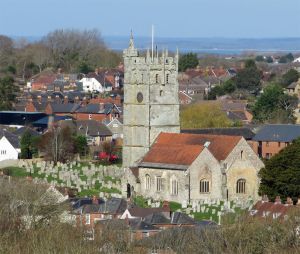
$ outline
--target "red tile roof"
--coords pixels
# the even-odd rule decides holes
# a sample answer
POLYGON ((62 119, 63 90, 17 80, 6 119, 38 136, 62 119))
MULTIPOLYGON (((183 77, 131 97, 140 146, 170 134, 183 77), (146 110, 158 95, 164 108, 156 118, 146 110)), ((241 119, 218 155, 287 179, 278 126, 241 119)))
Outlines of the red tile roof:
POLYGON ((201 145, 175 145, 169 146, 171 145, 161 144, 157 143, 152 146, 150 150, 143 159, 142 162, 159 163, 167 164, 184 165, 191 165, 192 163, 197 157, 200 154, 204 147, 201 145))
POLYGON ((299 207, 292 205, 284 204, 280 203, 276 203, 264 201, 259 201, 253 206, 252 210, 253 216, 260 217, 271 217, 275 216, 277 218, 283 218, 286 214, 287 216, 288 212, 292 210, 298 208, 299 210, 299 207))
POLYGON ((231 136, 217 135, 201 134, 167 133, 160 133, 154 144, 152 146, 150 150, 145 156, 142 161, 144 163, 158 163, 180 165, 191 165, 192 163, 203 150, 206 143, 208 149, 214 156, 218 160, 222 160, 226 159, 229 154, 234 148, 241 139, 241 136, 231 136))

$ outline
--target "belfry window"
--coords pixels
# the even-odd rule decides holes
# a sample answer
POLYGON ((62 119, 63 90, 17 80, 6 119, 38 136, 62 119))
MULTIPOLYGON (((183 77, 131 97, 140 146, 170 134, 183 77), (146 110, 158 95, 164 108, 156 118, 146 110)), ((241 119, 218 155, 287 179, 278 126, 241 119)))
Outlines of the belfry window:
POLYGON ((155 77, 155 81, 158 85, 159 81, 159 75, 157 73, 155 77))
POLYGON ((246 192, 246 180, 244 179, 239 179, 236 184, 236 193, 241 194, 245 194, 246 192))

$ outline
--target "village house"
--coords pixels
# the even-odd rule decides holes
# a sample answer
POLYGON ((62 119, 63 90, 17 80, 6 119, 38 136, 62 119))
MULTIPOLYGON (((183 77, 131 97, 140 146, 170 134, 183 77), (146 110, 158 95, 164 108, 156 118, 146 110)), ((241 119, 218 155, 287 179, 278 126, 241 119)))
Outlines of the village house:
POLYGON ((300 137, 300 125, 286 124, 269 124, 271 125, 266 125, 261 128, 256 134, 253 138, 253 148, 255 152, 260 156, 258 157, 269 159, 291 143, 296 139, 300 137))
POLYGON ((18 140, 18 136, 13 134, 6 130, 2 128, 0 128, 0 161, 9 160, 17 160, 20 152, 21 152, 19 138, 18 140))
POLYGON ((127 201, 123 199, 119 198, 111 198, 105 201, 105 200, 97 198, 95 196, 91 199, 85 199, 84 202, 78 201, 73 204, 73 208, 75 208, 72 212, 72 214, 76 215, 76 219, 77 225, 82 225, 89 228, 94 228, 96 223, 102 220, 119 219, 124 212, 127 207, 127 201), (80 203, 80 206, 77 204, 80 203))
POLYGON ((110 130, 112 133, 113 134, 112 138, 115 139, 119 139, 119 138, 123 139, 123 125, 122 118, 114 118, 111 120, 105 119, 103 122, 110 130))
POLYGON ((136 193, 156 200, 164 200, 173 201, 181 203, 202 200, 224 199, 231 200, 245 200, 249 198, 257 201, 259 183, 258 172, 263 166, 262 162, 242 136, 230 136, 198 134, 189 134, 161 133, 155 141, 148 152, 141 159, 136 169, 131 169, 127 172, 133 172, 128 177, 128 185, 132 185, 136 193))
POLYGON ((275 219, 284 220, 288 218, 289 214, 296 211, 300 212, 300 202, 298 201, 297 205, 293 205, 293 201, 292 199, 288 197, 286 202, 284 205, 281 201, 280 197, 278 196, 276 197, 275 202, 270 202, 267 196, 265 195, 264 195, 261 200, 256 203, 252 208, 250 211, 250 216, 251 216, 263 219, 275 219))

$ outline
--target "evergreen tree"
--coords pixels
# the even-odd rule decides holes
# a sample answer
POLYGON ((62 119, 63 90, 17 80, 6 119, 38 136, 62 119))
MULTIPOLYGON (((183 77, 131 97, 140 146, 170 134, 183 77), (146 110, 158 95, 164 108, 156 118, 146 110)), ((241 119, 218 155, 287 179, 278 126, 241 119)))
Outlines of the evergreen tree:
POLYGON ((260 170, 259 175, 261 178, 261 182, 259 190, 260 195, 267 194, 273 201, 276 196, 280 196, 284 199, 291 197, 295 202, 300 196, 300 139, 296 139, 293 143, 282 150, 276 155, 266 162, 264 168, 260 170))
POLYGON ((188 69, 197 67, 198 63, 199 63, 198 59, 197 54, 193 53, 188 53, 181 56, 180 55, 179 62, 179 71, 183 72, 188 69))
POLYGON ((260 70, 257 67, 254 61, 252 60, 247 60, 245 64, 245 68, 239 71, 238 72, 234 79, 236 87, 240 89, 245 89, 251 92, 257 94, 261 87, 261 82, 262 74, 260 70))
POLYGON ((21 158, 24 159, 31 159, 32 157, 32 136, 29 131, 26 130, 23 134, 20 141, 21 151, 21 158))

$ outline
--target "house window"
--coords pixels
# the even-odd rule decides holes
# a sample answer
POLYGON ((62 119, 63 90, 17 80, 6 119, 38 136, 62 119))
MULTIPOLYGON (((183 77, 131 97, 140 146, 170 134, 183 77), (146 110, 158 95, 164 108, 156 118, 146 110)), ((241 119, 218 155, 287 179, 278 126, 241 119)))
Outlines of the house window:
POLYGON ((266 142, 266 147, 269 147, 269 142, 266 142))
POLYGON ((156 73, 155 79, 156 83, 160 83, 158 81, 159 77, 158 73, 157 75, 156 73))
POLYGON ((166 77, 166 83, 169 83, 169 74, 167 74, 166 77))
POLYGON ((150 190, 151 186, 151 180, 150 175, 147 174, 145 177, 145 186, 146 190, 150 190))
POLYGON ((162 189, 162 179, 159 175, 157 178, 156 176, 156 189, 157 191, 161 191, 162 189))
POLYGON ((200 193, 209 193, 209 186, 210 188, 209 184, 209 181, 206 179, 202 179, 200 182, 200 193))
POLYGON ((279 141, 278 143, 278 147, 280 147, 281 143, 279 141))
POLYGON ((174 195, 178 195, 178 181, 175 179, 171 179, 171 194, 174 195))
POLYGON ((247 193, 246 192, 246 180, 244 179, 240 179, 237 181, 236 188, 236 193, 243 194, 247 193))
POLYGON ((266 153, 266 159, 269 159, 271 157, 270 154, 271 153, 266 153))
POLYGON ((101 136, 100 139, 101 142, 105 141, 105 137, 103 136, 101 136))
POLYGON ((88 225, 90 224, 90 214, 86 214, 85 217, 85 224, 88 225))

